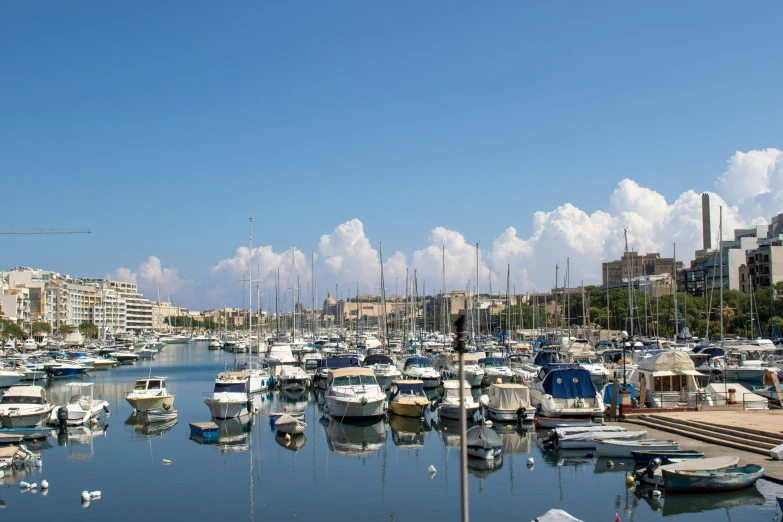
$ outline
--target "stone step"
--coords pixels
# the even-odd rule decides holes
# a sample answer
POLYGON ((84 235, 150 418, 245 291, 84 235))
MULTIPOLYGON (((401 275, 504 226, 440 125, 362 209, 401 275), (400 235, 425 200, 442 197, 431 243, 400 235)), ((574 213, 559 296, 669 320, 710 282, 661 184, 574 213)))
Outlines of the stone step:
POLYGON ((698 423, 691 423, 684 425, 678 420, 663 418, 658 418, 651 421, 654 423, 665 425, 682 430, 686 433, 691 432, 696 433, 716 439, 743 445, 749 447, 753 447, 765 451, 775 446, 776 444, 769 445, 769 443, 746 439, 746 435, 742 434, 738 435, 734 434, 716 433, 714 429, 704 426, 699 426, 698 423))
POLYGON ((777 436, 770 432, 761 432, 758 430, 745 430, 738 428, 728 427, 700 421, 691 421, 678 418, 673 418, 657 415, 643 416, 652 419, 657 422, 667 422, 710 431, 724 435, 734 437, 767 445, 771 448, 783 444, 783 437, 777 436))
POLYGON ((648 419, 636 418, 631 419, 626 419, 626 422, 664 431, 685 437, 739 450, 755 453, 768 456, 770 448, 749 444, 741 439, 731 440, 716 437, 709 432, 698 430, 691 428, 682 428, 672 423, 665 423, 658 420, 652 421, 648 419))

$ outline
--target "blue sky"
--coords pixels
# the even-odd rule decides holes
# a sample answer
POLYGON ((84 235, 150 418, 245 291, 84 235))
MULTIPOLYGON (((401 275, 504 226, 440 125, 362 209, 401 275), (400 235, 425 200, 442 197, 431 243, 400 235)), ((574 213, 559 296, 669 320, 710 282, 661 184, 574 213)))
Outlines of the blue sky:
MULTIPOLYGON (((28 265, 79 275, 100 276, 125 266, 133 272, 151 255, 192 285, 176 287, 190 306, 209 307, 236 298, 236 290, 208 291, 235 285, 235 277, 210 270, 247 241, 247 217, 256 217, 255 243, 280 252, 292 246, 319 253, 319 282, 349 284, 350 276, 324 266, 318 238, 356 217, 373 249, 383 240, 385 253, 402 252, 410 269, 440 271, 439 267, 413 266, 417 252, 434 245, 431 231, 440 226, 488 247, 511 226, 524 242, 535 234, 534 212, 551 212, 568 202, 590 216, 611 206, 610 195, 626 177, 675 203, 686 190, 712 191, 735 153, 783 147, 783 105, 780 101, 783 3, 698 2, 639 5, 624 2, 536 4, 521 2, 394 2, 347 2, 245 3, 172 2, 149 4, 14 2, 0 6, 0 169, 4 185, 0 222, 32 226, 91 228, 91 236, 0 236, 0 266, 28 265)), ((533 256, 548 268, 572 253, 581 278, 600 272, 600 257, 616 251, 616 241, 596 254, 572 244, 538 243, 533 256)), ((545 267, 521 272, 532 254, 514 256, 515 284, 546 288, 545 267)))

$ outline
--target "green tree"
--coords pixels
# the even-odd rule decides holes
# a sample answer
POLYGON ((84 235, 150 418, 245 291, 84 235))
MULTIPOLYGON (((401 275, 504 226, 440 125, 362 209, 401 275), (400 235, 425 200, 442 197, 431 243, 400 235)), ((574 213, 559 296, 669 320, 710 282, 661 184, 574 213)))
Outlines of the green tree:
POLYGON ((31 328, 33 336, 39 333, 49 333, 53 330, 49 323, 41 321, 42 322, 37 322, 33 323, 31 328))
POLYGON ((99 334, 99 330, 98 326, 93 323, 89 322, 82 322, 78 327, 79 332, 85 337, 90 338, 97 338, 98 334, 99 334))
POLYGON ((0 326, 3 338, 13 338, 18 340, 25 339, 29 337, 28 333, 21 327, 13 321, 3 320, 0 326))
POLYGON ((74 329, 74 327, 70 325, 64 324, 58 328, 58 334, 64 336, 65 336, 71 333, 74 329))

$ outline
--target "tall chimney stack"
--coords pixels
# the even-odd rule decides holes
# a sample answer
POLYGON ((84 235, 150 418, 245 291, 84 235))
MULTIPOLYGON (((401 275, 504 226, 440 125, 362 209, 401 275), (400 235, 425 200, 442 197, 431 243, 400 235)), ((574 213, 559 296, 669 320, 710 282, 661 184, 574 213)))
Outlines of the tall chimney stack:
POLYGON ((709 193, 702 193, 702 210, 703 232, 703 248, 706 250, 711 248, 711 232, 710 209, 709 193))

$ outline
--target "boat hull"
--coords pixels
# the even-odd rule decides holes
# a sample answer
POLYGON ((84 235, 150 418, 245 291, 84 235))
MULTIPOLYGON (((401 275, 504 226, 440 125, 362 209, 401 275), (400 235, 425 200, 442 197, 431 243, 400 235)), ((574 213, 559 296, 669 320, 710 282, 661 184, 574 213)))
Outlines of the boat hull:
POLYGON ((504 409, 500 409, 489 406, 484 406, 485 411, 488 418, 496 422, 515 423, 521 419, 523 422, 528 421, 532 421, 534 417, 534 410, 531 408, 521 415, 521 417, 518 415, 517 410, 504 409))
MULTIPOLYGON (((438 408, 439 416, 442 418, 452 420, 459 420, 460 416, 460 410, 459 405, 442 403, 438 408)), ((474 414, 480 407, 476 404, 472 405, 468 404, 465 408, 466 412, 466 419, 472 419, 474 414)))
POLYGON ((34 411, 22 411, 10 412, 7 414, 0 416, 0 424, 6 428, 32 428, 37 427, 46 422, 50 415, 53 407, 49 407, 34 411))
POLYGON ((597 454, 601 457, 632 458, 632 451, 642 451, 646 449, 651 450, 678 450, 679 446, 676 442, 666 441, 639 441, 633 444, 613 444, 611 440, 598 440, 594 441, 597 454))
POLYGON ((390 404, 390 409, 393 414, 405 417, 411 417, 418 418, 423 416, 426 409, 429 405, 429 403, 424 404, 404 403, 396 401, 392 401, 390 404))
POLYGON ((691 450, 654 451, 653 449, 649 451, 632 451, 632 456, 637 463, 647 464, 656 458, 660 458, 664 464, 672 461, 672 459, 679 460, 703 459, 704 453, 699 451, 691 450))
POLYGON ((350 419, 371 418, 380 417, 386 414, 387 408, 387 403, 385 399, 372 400, 364 402, 360 400, 348 400, 327 396, 325 404, 325 411, 332 417, 338 419, 350 419))
POLYGON ((175 397, 172 395, 166 395, 164 396, 159 396, 143 398, 126 398, 126 400, 133 409, 137 411, 141 411, 164 408, 164 405, 173 406, 175 397))
POLYGON ((210 411, 211 416, 216 419, 227 419, 239 417, 248 414, 248 401, 227 400, 213 399, 205 399, 204 402, 206 404, 210 411))
POLYGON ((502 452, 502 446, 495 446, 488 448, 477 446, 473 446, 467 445, 467 455, 470 457, 487 460, 491 460, 495 458, 500 456, 502 452))
POLYGON ((757 465, 749 465, 729 470, 719 470, 708 472, 680 472, 664 470, 663 475, 664 486, 667 493, 713 492, 730 491, 742 489, 752 486, 756 481, 764 476, 764 468, 757 465))

